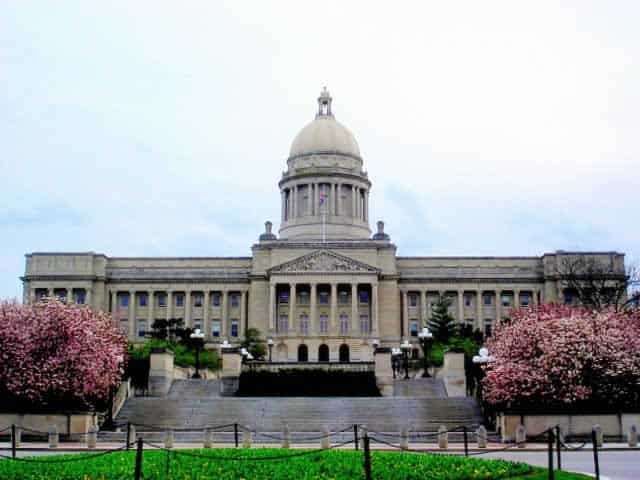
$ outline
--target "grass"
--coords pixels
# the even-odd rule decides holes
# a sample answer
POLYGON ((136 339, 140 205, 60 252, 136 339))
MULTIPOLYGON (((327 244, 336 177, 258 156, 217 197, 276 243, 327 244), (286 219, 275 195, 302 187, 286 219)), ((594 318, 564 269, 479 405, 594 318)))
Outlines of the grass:
MULTIPOLYGON (((239 479, 252 480, 305 480, 316 479, 333 480, 364 479, 363 453, 351 450, 310 451, 273 449, 215 449, 211 450, 180 450, 168 452, 156 450, 144 451, 142 470, 144 479, 174 479, 187 480, 206 479, 235 480, 239 479), (243 459, 292 455, 292 457, 279 460, 248 461, 243 459), (198 458, 188 455, 199 455, 205 458, 198 458)), ((545 480, 548 472, 525 464, 498 460, 485 460, 455 456, 388 452, 372 452, 372 478, 382 480, 404 479, 438 480, 545 480)), ((33 463, 10 461, 0 461, 0 479, 5 480, 29 479, 34 480, 130 480, 134 478, 135 451, 113 453, 79 461, 63 463, 51 463, 62 458, 86 458, 93 454, 81 454, 50 457, 34 457, 44 463, 33 463)), ((587 480, 585 476, 557 471, 556 480, 587 480)))
MULTIPOLYGON (((146 340, 141 346, 130 347, 128 353, 132 358, 141 360, 149 358, 150 354, 152 348, 169 348, 174 354, 174 364, 181 367, 195 367, 195 350, 183 344, 177 343, 172 343, 165 341, 154 339, 146 340)), ((200 367, 215 370, 220 367, 217 352, 214 350, 201 350, 199 354, 200 367)))

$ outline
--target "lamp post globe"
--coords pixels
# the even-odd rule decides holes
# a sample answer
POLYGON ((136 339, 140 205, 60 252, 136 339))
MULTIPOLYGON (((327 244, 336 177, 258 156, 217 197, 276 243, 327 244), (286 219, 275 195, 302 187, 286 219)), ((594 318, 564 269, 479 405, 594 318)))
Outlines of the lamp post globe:
POLYGON ((401 343, 400 348, 401 349, 403 356, 403 365, 405 372, 405 379, 409 379, 409 351, 411 350, 412 346, 408 341, 409 340, 405 340, 401 343))
POLYGON ((267 341, 267 343, 269 351, 269 363, 273 362, 272 361, 272 353, 274 342, 272 338, 270 336, 267 341))
POLYGON ((426 325, 418 334, 419 339, 423 352, 423 377, 431 377, 428 371, 429 367, 429 356, 431 343, 433 340, 433 335, 430 331, 426 325))
POLYGON ((201 345, 204 335, 198 327, 194 332, 190 334, 190 338, 194 341, 195 345, 196 353, 196 370, 192 377, 192 378, 197 379, 201 378, 199 371, 200 366, 199 363, 199 354, 201 345))

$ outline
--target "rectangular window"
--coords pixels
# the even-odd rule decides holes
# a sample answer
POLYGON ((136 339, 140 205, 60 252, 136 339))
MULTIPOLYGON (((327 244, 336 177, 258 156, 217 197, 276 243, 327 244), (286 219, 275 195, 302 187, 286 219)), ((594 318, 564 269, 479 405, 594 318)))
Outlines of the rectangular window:
POLYGON ((418 336, 419 328, 419 324, 417 320, 411 320, 410 323, 410 334, 412 337, 416 337, 418 336))
POLYGON ((472 305, 472 297, 470 294, 466 294, 465 296, 464 294, 464 303, 466 307, 471 307, 472 305))
POLYGON ((236 293, 234 293, 230 295, 231 307, 238 307, 240 302, 239 297, 240 299, 240 295, 236 293))
POLYGON ((36 289, 36 300, 39 301, 40 301, 45 298, 48 294, 48 293, 47 289, 36 289))
POLYGON ((167 295, 163 293, 162 293, 157 296, 158 301, 158 306, 161 307, 166 307, 167 295))
POLYGON ((76 303, 81 305, 85 304, 85 292, 84 290, 80 290, 76 292, 76 303))
POLYGON ((487 337, 491 336, 492 332, 492 323, 493 323, 491 319, 486 319, 485 322, 485 336, 487 337))
POLYGON ((340 317, 340 332, 342 335, 346 335, 349 333, 350 327, 349 322, 349 318, 347 314, 341 314, 340 317))
POLYGON ((238 320, 232 320, 231 323, 231 337, 238 337, 239 335, 239 324, 238 320))
POLYGON ((359 293, 359 300, 361 304, 368 304, 369 302, 369 295, 367 290, 361 290, 359 293))
POLYGON ((175 305, 178 307, 183 307, 184 305, 184 295, 182 294, 176 294, 175 299, 175 305))
POLYGON ((282 315, 279 317, 278 326, 278 332, 281 333, 287 333, 288 331, 288 315, 282 315))
POLYGON ((328 316, 325 314, 321 314, 320 317, 320 332, 326 334, 328 331, 328 316))
POLYGON ((221 294, 217 292, 213 292, 211 296, 211 302, 212 306, 217 307, 219 307, 221 304, 221 294))
POLYGON ((564 293, 564 303, 567 304, 572 304, 573 302, 573 295, 571 291, 567 290, 565 290, 564 293))
POLYGON ((279 292, 279 303, 282 304, 288 304, 289 302, 289 292, 285 290, 279 292))
POLYGON ((368 315, 364 314, 365 315, 360 315, 360 333, 365 334, 371 333, 370 332, 370 326, 369 319, 368 315))
POLYGON ((483 302, 485 306, 491 306, 492 304, 492 295, 488 294, 485 294, 483 297, 483 302))
POLYGON ((221 326, 221 322, 218 320, 214 320, 212 323, 212 328, 211 326, 212 332, 212 337, 217 338, 221 337, 220 336, 221 326))
POLYGON ((329 304, 329 292, 325 290, 326 291, 320 291, 319 294, 319 303, 323 305, 325 305, 329 304))
POLYGON ((502 306, 505 307, 510 307, 511 305, 511 297, 508 295, 503 295, 501 299, 502 306))
POLYGON ((340 291, 338 294, 338 303, 341 304, 348 304, 349 302, 349 293, 346 291, 340 291))
POLYGON ((527 293, 523 293, 520 297, 520 302, 521 306, 526 307, 528 307, 530 303, 530 295, 527 293))
POLYGON ((410 294, 409 297, 409 306, 412 307, 417 307, 418 303, 418 295, 414 294, 410 294))
POLYGON ((202 307, 203 303, 203 294, 198 293, 194 295, 194 306, 197 307, 202 307))
POLYGON ((302 314, 299 319, 300 321, 300 333, 303 335, 308 335, 309 331, 309 324, 308 315, 304 314, 302 314))
POLYGON ((202 328, 201 320, 194 320, 193 326, 193 330, 201 330, 202 328))
POLYGON ((142 307, 146 307, 147 305, 148 298, 146 293, 143 293, 138 296, 139 301, 139 306, 142 307))
POLYGON ((146 321, 144 320, 138 320, 137 325, 138 323, 138 338, 144 338, 146 334, 146 321))
POLYGON ((121 295, 120 297, 120 301, 119 303, 121 307, 128 307, 129 303, 129 296, 127 295, 121 295))

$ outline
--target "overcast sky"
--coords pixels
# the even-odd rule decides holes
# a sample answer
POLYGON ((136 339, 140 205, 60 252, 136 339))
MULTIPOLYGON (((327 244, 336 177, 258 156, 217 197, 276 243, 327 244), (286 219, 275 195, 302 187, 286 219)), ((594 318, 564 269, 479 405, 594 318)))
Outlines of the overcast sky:
POLYGON ((94 251, 116 256, 246 256, 268 219, 280 222, 278 183, 293 137, 314 115, 321 86, 330 88, 335 116, 355 133, 372 183, 371 220, 383 219, 400 255, 537 255, 558 249, 618 250, 634 261, 640 257, 638 194, 640 187, 640 1, 515 2, 273 2, 49 1, 5 0, 0 11, 0 297, 20 296, 26 251, 94 251))

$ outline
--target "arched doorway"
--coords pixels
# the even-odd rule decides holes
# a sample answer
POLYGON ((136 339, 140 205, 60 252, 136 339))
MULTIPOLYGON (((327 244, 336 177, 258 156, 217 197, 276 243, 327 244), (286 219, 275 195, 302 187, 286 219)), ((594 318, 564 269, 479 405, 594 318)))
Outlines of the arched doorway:
POLYGON ((344 344, 342 344, 339 349, 339 361, 342 362, 349 362, 350 360, 350 354, 348 345, 344 344))
POLYGON ((329 360, 329 348, 326 344, 322 344, 319 346, 318 353, 318 361, 321 362, 328 362, 329 360))
POLYGON ((301 344, 298 348, 298 362, 308 362, 308 348, 305 344, 301 344))

